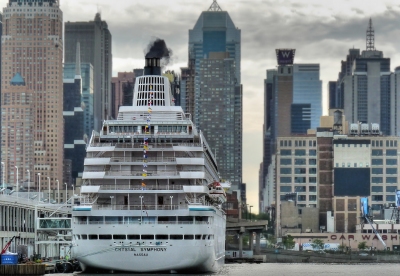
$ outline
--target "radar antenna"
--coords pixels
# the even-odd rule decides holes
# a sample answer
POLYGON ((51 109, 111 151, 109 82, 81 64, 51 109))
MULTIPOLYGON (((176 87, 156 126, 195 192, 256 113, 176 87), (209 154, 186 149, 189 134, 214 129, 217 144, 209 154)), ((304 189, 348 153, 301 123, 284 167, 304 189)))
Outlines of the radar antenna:
POLYGON ((209 8, 208 11, 222 11, 221 7, 219 6, 216 0, 213 0, 213 2, 209 8))
POLYGON ((371 51, 375 50, 374 41, 374 30, 372 24, 372 20, 370 17, 369 23, 368 30, 367 28, 366 35, 366 49, 367 51, 371 51))

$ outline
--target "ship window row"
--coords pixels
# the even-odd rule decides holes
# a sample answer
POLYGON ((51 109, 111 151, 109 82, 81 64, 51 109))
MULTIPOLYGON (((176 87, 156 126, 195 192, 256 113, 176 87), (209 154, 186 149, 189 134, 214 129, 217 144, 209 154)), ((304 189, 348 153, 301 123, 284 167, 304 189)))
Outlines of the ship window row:
POLYGON ((180 234, 159 234, 155 235, 149 234, 145 234, 141 235, 137 234, 127 234, 129 235, 121 234, 113 234, 115 235, 107 234, 81 234, 83 235, 76 234, 74 239, 81 240, 214 240, 214 235, 210 234, 206 235, 198 234, 184 234, 186 235, 180 234))
POLYGON ((111 132, 118 133, 130 133, 137 132, 138 130, 138 126, 109 126, 109 133, 113 133, 111 132))
POLYGON ((135 217, 130 217, 126 216, 124 217, 120 216, 116 217, 110 216, 92 216, 88 217, 84 216, 75 216, 75 222, 79 224, 157 224, 155 223, 162 224, 209 224, 209 216, 163 216, 155 217, 151 216, 135 217))

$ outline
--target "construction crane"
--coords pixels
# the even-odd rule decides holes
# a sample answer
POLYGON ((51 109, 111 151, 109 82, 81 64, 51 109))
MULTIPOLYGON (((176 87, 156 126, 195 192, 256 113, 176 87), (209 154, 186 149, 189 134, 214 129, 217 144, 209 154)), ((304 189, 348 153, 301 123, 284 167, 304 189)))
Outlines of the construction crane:
POLYGON ((9 242, 7 242, 7 243, 3 249, 2 248, 1 255, 6 253, 11 244, 14 239, 20 239, 20 236, 13 236, 9 242))
POLYGON ((372 220, 372 216, 369 215, 369 209, 368 202, 368 198, 364 197, 366 198, 361 198, 361 206, 362 216, 361 218, 365 219, 370 225, 373 230, 375 234, 383 245, 385 250, 387 249, 387 245, 386 244, 383 240, 381 236, 378 231, 377 231, 373 225, 372 220))

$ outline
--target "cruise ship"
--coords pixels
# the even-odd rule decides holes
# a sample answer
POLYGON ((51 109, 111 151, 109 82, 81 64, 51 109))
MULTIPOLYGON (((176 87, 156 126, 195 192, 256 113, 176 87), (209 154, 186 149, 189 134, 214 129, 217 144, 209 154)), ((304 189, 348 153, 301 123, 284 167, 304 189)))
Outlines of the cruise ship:
POLYGON ((196 129, 192 122, 190 114, 185 114, 180 106, 175 106, 171 92, 169 79, 161 75, 160 58, 146 56, 145 75, 136 78, 132 106, 121 106, 117 119, 104 121, 101 132, 93 132, 88 147, 84 165, 83 182, 80 195, 76 197, 72 211, 73 240, 72 245, 73 256, 78 259, 83 270, 98 269, 109 271, 140 272, 216 272, 224 265, 226 216, 222 206, 226 199, 225 190, 230 183, 221 183, 215 157, 201 132, 196 129))

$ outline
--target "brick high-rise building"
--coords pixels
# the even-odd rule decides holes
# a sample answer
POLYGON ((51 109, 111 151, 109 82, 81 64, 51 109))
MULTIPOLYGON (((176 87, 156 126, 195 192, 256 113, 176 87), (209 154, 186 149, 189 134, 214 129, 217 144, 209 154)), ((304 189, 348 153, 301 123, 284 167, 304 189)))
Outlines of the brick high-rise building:
POLYGON ((1 158, 5 165, 5 178, 8 183, 16 183, 18 171, 18 179, 20 183, 30 175, 31 180, 37 180, 35 174, 40 173, 42 185, 47 187, 47 177, 49 177, 52 187, 56 187, 56 179, 63 182, 63 85, 62 81, 63 35, 62 27, 63 17, 59 0, 36 1, 26 0, 9 0, 7 6, 3 8, 2 49, 1 58, 3 63, 1 88, 2 92, 2 124, 14 125, 13 129, 2 128, 2 147, 1 158), (33 124, 29 131, 26 124, 30 124, 26 109, 33 108, 34 115, 33 124), (18 72, 20 76, 18 83, 24 82, 24 90, 16 91, 15 78, 18 72), (26 158, 32 148, 34 151, 33 158, 26 158), (26 144, 28 133, 34 138, 26 144), (30 97, 29 91, 34 91, 34 96, 30 97), (32 102, 26 100, 31 98, 32 102), (8 97, 8 102, 4 99, 8 97), (20 104, 25 101, 24 105, 20 104))
POLYGON ((120 105, 121 106, 132 106, 133 102, 133 91, 135 79, 135 75, 134 72, 118 72, 118 76, 112 78, 111 83, 112 81, 111 90, 111 101, 112 105, 111 114, 114 118, 117 118, 120 105))

